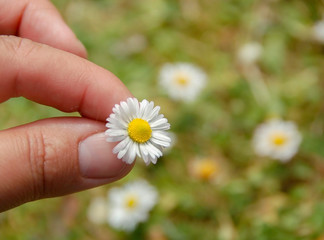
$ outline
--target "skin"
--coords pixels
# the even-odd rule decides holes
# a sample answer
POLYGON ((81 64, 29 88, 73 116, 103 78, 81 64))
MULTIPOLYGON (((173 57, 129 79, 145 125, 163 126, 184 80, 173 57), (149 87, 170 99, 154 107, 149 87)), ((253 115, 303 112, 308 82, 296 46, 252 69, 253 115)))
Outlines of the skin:
POLYGON ((111 151, 115 144, 97 140, 100 132, 105 132, 105 121, 115 104, 132 96, 120 80, 108 71, 86 60, 87 51, 64 22, 55 7, 48 0, 0 0, 0 35, 0 72, 0 103, 14 97, 22 96, 36 102, 53 107, 65 112, 72 112, 77 111, 83 116, 79 118, 56 118, 40 120, 32 123, 0 131, 0 212, 27 202, 43 198, 59 196, 113 182, 125 176, 131 169, 133 165, 128 165, 119 160, 111 151))

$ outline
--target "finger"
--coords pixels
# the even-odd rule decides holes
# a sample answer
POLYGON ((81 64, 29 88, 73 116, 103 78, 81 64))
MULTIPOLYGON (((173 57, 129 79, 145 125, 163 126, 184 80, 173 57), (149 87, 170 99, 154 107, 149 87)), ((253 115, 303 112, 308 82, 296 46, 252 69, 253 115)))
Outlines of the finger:
POLYGON ((47 0, 0 0, 0 34, 17 35, 21 37, 28 38, 37 42, 43 43, 78 55, 82 57, 86 57, 86 51, 84 47, 71 30, 65 23, 56 8, 47 0))
POLYGON ((112 153, 112 144, 105 141, 103 133, 103 124, 83 118, 57 118, 44 120, 0 132, 0 212, 29 201, 47 197, 59 196, 93 187, 114 181, 124 176, 131 170, 132 166, 125 163, 117 159, 112 153))
POLYGON ((97 120, 103 121, 107 118, 115 104, 131 96, 130 92, 126 88, 121 81, 108 71, 84 59, 69 53, 38 43, 12 36, 2 37, 0 39, 0 74, 1 78, 0 85, 0 102, 8 99, 14 96, 23 96, 36 102, 54 107, 62 111, 69 112, 79 111, 83 116, 97 120))

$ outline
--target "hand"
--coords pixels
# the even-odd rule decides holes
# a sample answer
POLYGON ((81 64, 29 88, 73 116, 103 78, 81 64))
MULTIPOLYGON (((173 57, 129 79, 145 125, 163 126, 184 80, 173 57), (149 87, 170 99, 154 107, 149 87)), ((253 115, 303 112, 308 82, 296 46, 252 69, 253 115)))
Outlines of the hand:
POLYGON ((55 8, 49 1, 43 0, 0 0, 0 34, 18 35, 16 36, 0 36, 0 103, 12 97, 23 96, 33 101, 50 106, 66 112, 78 111, 82 116, 81 118, 55 118, 43 120, 6 130, 0 131, 0 212, 27 202, 42 198, 58 196, 112 182, 126 175, 133 168, 119 160, 112 153, 113 144, 106 142, 103 133, 105 129, 105 120, 110 113, 113 105, 132 96, 125 86, 111 73, 84 59, 86 52, 83 46, 63 21, 55 8))

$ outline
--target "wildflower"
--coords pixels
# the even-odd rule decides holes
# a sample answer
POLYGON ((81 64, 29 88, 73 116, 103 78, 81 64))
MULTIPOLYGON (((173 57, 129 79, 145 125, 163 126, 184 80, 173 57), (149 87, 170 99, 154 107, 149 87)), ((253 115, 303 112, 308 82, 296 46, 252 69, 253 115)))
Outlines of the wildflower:
POLYGON ((237 55, 239 62, 246 65, 255 63, 260 57, 262 52, 262 47, 259 43, 255 42, 249 42, 251 43, 247 43, 240 48, 237 55))
POLYGON ((176 100, 182 100, 188 102, 195 100, 198 95, 205 86, 206 84, 206 74, 198 67, 188 63, 179 63, 175 64, 165 64, 160 71, 160 75, 159 80, 162 87, 166 90, 170 97, 176 100))
POLYGON ((316 22, 313 27, 312 29, 313 31, 313 36, 315 40, 321 43, 324 43, 324 20, 323 20, 316 22))
POLYGON ((113 150, 113 154, 117 154, 118 159, 122 159, 126 163, 131 164, 137 156, 142 157, 147 166, 151 161, 154 165, 157 161, 157 159, 163 155, 162 151, 163 147, 167 147, 170 146, 171 140, 165 131, 170 128, 170 124, 163 114, 159 114, 160 107, 158 106, 154 107, 154 103, 143 100, 140 104, 136 98, 128 98, 126 102, 122 101, 120 104, 116 104, 113 109, 113 113, 107 118, 108 123, 105 125, 109 128, 106 132, 108 142, 115 142, 120 141, 113 150))
POLYGON ((219 165, 216 160, 215 160, 211 158, 201 158, 203 159, 198 158, 200 159, 195 159, 190 162, 189 165, 189 173, 195 178, 200 180, 207 181, 215 180, 219 172, 219 165))
POLYGON ((105 198, 99 197, 95 197, 90 203, 87 214, 88 219, 92 222, 96 224, 100 224, 106 222, 107 214, 107 202, 105 198))
POLYGON ((120 230, 127 231, 133 231, 139 223, 144 222, 148 219, 148 214, 150 210, 154 207, 157 202, 158 198, 158 194, 155 188, 145 181, 143 179, 138 181, 127 184, 123 187, 119 188, 113 188, 109 191, 108 196, 108 223, 113 227, 120 230))
POLYGON ((257 127, 254 134, 253 143, 254 148, 256 153, 261 156, 265 156, 273 158, 283 162, 289 161, 297 152, 302 138, 296 127, 294 123, 289 121, 275 120, 271 120, 270 122, 264 123, 257 127))

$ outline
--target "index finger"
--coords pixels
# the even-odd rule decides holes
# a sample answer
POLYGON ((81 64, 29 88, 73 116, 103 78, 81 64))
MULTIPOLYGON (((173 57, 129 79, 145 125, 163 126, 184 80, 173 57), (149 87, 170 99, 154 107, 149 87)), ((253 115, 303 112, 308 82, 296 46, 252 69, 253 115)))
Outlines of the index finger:
POLYGON ((65 23, 57 10, 49 0, 0 0, 0 34, 16 35, 21 37, 30 39, 34 41, 46 44, 75 54, 82 57, 86 57, 87 53, 84 47, 69 27, 65 23))
POLYGON ((43 44, 33 42, 29 40, 11 36, 0 36, 0 103, 12 97, 22 96, 36 102, 53 107, 65 112, 71 112, 78 111, 83 116, 100 121, 104 121, 115 104, 131 96, 130 92, 118 78, 108 71, 82 58, 67 52, 53 48, 43 44))

